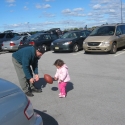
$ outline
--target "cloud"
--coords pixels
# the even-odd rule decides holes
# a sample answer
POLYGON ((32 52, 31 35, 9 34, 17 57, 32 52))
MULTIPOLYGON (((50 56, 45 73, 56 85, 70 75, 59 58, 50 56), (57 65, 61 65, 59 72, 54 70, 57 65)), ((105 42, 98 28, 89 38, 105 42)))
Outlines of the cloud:
POLYGON ((47 8, 49 8, 52 7, 48 4, 46 4, 41 7, 45 9, 47 8))
POLYGON ((26 6, 22 7, 26 10, 30 9, 26 6))
POLYGON ((66 16, 76 16, 81 17, 86 15, 84 13, 83 15, 83 10, 85 9, 82 8, 75 8, 72 10, 68 9, 62 10, 62 14, 64 14, 66 16))
POLYGON ((74 9, 72 10, 74 11, 83 11, 83 8, 76 8, 74 9))
POLYGON ((36 8, 38 9, 42 9, 40 8, 45 9, 52 7, 48 4, 40 5, 41 4, 36 4, 36 8))
POLYGON ((39 4, 37 4, 36 7, 38 9, 42 8, 43 7, 39 4))
POLYGON ((46 17, 50 18, 51 17, 55 17, 55 14, 45 12, 44 11, 43 16, 46 17))
POLYGON ((6 0, 7 3, 14 3, 16 1, 14 0, 6 0))
POLYGON ((97 4, 93 6, 93 9, 100 9, 101 7, 101 5, 99 4, 97 4))
POLYGON ((9 4, 10 8, 12 6, 17 6, 14 4, 9 4))

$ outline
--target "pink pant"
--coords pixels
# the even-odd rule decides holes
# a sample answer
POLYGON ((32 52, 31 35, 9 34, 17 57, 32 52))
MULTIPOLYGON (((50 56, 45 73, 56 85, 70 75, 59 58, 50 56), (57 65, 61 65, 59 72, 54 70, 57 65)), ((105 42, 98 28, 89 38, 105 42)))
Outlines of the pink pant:
POLYGON ((65 82, 60 82, 58 85, 58 86, 60 93, 63 93, 61 94, 66 95, 66 87, 67 83, 65 82))

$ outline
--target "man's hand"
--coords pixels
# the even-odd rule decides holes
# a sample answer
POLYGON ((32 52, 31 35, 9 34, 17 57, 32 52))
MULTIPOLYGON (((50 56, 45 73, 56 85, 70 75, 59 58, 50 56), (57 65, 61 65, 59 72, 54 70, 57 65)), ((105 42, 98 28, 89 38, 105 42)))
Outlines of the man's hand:
POLYGON ((39 81, 39 77, 37 73, 35 76, 35 81, 39 81))
POLYGON ((35 81, 34 78, 32 78, 29 80, 32 85, 35 81))

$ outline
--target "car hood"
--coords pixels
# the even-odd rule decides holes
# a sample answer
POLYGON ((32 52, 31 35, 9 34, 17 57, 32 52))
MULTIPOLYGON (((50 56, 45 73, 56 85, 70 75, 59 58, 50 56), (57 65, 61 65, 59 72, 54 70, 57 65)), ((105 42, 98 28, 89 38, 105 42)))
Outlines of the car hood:
POLYGON ((14 84, 10 82, 0 78, 0 98, 4 97, 8 95, 10 95, 17 92, 17 91, 21 91, 19 87, 14 84))
POLYGON ((85 40, 84 42, 103 42, 107 40, 108 40, 114 36, 88 36, 85 40))
POLYGON ((58 39, 52 42, 54 43, 58 43, 58 42, 62 43, 67 42, 74 40, 74 38, 69 38, 61 39, 62 38, 58 39))

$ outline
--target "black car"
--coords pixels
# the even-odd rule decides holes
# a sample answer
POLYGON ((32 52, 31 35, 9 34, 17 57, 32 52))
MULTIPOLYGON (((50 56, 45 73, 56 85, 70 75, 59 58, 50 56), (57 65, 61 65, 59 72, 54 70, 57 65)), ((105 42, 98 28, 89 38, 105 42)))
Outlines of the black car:
POLYGON ((76 52, 80 50, 81 49, 83 49, 83 42, 91 32, 88 30, 82 30, 78 31, 70 31, 61 36, 62 37, 56 40, 51 43, 51 50, 55 51, 53 52, 60 51, 71 51, 76 52))
POLYGON ((21 41, 19 46, 18 49, 20 49, 27 46, 40 46, 40 45, 44 47, 46 51, 50 49, 51 42, 55 40, 55 39, 59 39, 58 38, 55 34, 40 32, 36 33, 30 36, 26 39, 22 41, 21 41))

